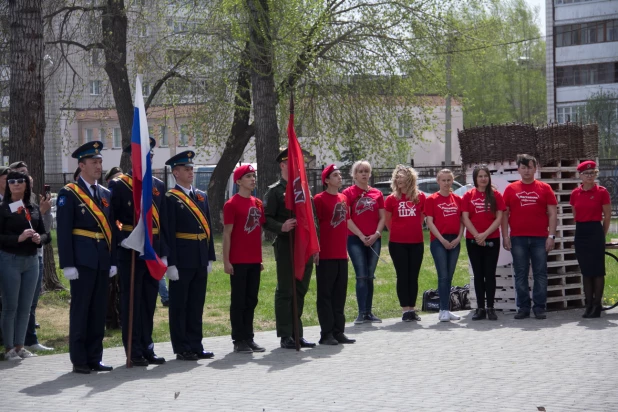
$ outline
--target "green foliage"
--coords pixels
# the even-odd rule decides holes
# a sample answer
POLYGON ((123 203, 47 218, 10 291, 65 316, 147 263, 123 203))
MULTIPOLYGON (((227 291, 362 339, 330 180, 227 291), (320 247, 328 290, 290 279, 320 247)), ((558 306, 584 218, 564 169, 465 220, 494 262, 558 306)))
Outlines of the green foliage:
POLYGON ((604 158, 616 158, 618 155, 618 93, 614 92, 602 90, 591 95, 585 105, 581 106, 580 111, 586 122, 598 124, 599 150, 599 157, 604 158))

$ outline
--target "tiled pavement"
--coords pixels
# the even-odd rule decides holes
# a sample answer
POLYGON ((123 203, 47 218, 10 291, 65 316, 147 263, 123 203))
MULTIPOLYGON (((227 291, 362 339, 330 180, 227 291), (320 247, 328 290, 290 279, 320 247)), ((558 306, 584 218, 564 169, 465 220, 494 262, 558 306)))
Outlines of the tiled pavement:
MULTIPOLYGON (((0 362, 0 411, 200 411, 286 411, 328 410, 377 411, 381 410, 422 411, 536 411, 543 407, 547 411, 618 411, 618 310, 612 311, 600 319, 582 320, 580 310, 549 313, 547 320, 514 320, 512 315, 501 315, 498 322, 483 321, 471 322, 469 313, 463 312, 461 321, 444 324, 437 322, 437 314, 424 315, 420 323, 403 323, 398 319, 389 319, 378 325, 349 325, 347 335, 359 339, 355 345, 302 349, 300 353, 280 348, 274 332, 259 332, 255 341, 268 348, 264 354, 233 354, 229 337, 207 338, 204 342, 206 349, 215 351, 216 359, 194 362, 171 360, 173 356, 170 343, 157 344, 157 353, 169 359, 165 365, 125 369, 123 348, 105 349, 104 362, 115 367, 114 372, 85 375, 71 374, 68 354, 37 357, 16 363, 0 362)), ((306 338, 318 340, 318 326, 305 329, 306 338)))

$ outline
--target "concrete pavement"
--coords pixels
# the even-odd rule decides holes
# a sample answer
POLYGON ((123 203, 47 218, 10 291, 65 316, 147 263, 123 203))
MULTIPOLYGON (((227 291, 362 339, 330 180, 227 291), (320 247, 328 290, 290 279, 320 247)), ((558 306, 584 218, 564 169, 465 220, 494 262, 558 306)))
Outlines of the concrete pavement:
MULTIPOLYGON (((402 323, 400 319, 390 319, 381 324, 356 326, 349 324, 346 334, 357 339, 357 344, 301 349, 300 353, 280 348, 274 331, 256 333, 255 341, 267 348, 265 354, 234 354, 229 336, 204 339, 205 349, 215 351, 215 359, 192 362, 174 360, 170 343, 156 343, 156 353, 169 359, 165 365, 125 369, 123 348, 105 349, 103 362, 116 368, 110 373, 79 375, 72 373, 68 354, 36 357, 16 363, 0 362, 0 411, 7 411, 224 411, 515 411, 587 411, 618 411, 618 310, 611 311, 599 319, 581 319, 581 310, 549 312, 547 320, 514 320, 512 314, 502 314, 497 322, 470 320, 471 312, 459 312, 463 320, 439 324, 436 313, 423 315, 421 322, 402 323)), ((319 327, 307 327, 304 335, 310 340, 319 340, 319 327)))

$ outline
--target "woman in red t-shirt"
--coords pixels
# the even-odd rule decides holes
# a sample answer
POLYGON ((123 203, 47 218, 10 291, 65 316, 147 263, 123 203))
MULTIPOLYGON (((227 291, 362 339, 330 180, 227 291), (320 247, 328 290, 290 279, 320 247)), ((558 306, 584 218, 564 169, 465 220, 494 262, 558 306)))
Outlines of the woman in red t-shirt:
POLYGON ((264 348, 255 343, 253 325, 254 311, 257 305, 261 273, 263 269, 261 240, 262 226, 265 221, 265 216, 262 202, 251 195, 256 185, 256 176, 255 169, 250 165, 244 165, 237 168, 234 172, 234 179, 240 191, 225 203, 223 210, 224 229, 223 234, 223 250, 224 272, 230 275, 231 293, 230 315, 234 352, 242 353, 265 352, 264 348))
POLYGON ((495 274, 500 251, 500 234, 499 229, 503 213, 506 208, 502 195, 492 186, 490 172, 486 165, 481 165, 473 170, 473 180, 475 188, 465 193, 462 202, 462 220, 466 228, 466 243, 468 254, 474 274, 474 284, 478 305, 471 320, 479 320, 487 318, 491 320, 498 320, 494 307, 494 301, 496 286, 495 274), (487 310, 484 308, 487 301, 487 310))
POLYGON ((397 274, 397 293, 402 311, 402 321, 421 321, 415 310, 416 301, 418 293, 418 278, 424 254, 424 242, 422 228, 424 217, 423 211, 425 204, 426 195, 417 188, 417 174, 414 169, 403 165, 397 165, 393 172, 391 180, 392 194, 385 199, 386 223, 390 233, 388 248, 397 274))
POLYGON ((464 227, 461 221, 461 198, 452 192, 452 185, 455 177, 450 169, 442 169, 437 176, 437 181, 440 187, 439 191, 427 197, 424 212, 427 218, 427 225, 431 233, 430 249, 436 266, 438 277, 438 290, 440 302, 439 320, 443 322, 460 319, 460 317, 450 312, 450 289, 460 250, 460 241, 462 237, 464 227))
POLYGON ((604 187, 598 186, 595 182, 598 171, 596 163, 592 161, 585 161, 580 164, 577 169, 583 184, 572 191, 570 202, 572 206, 574 219, 576 223, 575 242, 576 256, 580 266, 584 287, 586 307, 583 318, 599 318, 602 308, 602 297, 604 288, 605 264, 605 238, 609 230, 611 219, 611 202, 609 193, 604 187))
POLYGON ((381 323, 382 321, 372 313, 372 306, 375 272, 381 248, 381 233, 384 227, 385 216, 384 207, 384 200, 382 192, 368 185, 371 174, 371 166, 368 161, 362 160, 354 163, 351 169, 351 176, 355 184, 342 191, 347 198, 350 209, 350 218, 348 222, 348 231, 347 249, 356 274, 356 291, 359 314, 354 323, 358 324, 367 323, 381 323))

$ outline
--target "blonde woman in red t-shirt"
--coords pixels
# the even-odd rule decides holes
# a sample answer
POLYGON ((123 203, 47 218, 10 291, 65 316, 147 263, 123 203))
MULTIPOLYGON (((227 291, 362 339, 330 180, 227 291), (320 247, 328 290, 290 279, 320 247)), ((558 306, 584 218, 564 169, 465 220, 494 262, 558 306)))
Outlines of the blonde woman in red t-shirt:
POLYGON ((440 302, 439 320, 443 322, 460 319, 460 317, 450 312, 450 289, 460 250, 460 241, 462 237, 464 226, 461 220, 461 198, 452 192, 452 185, 455 177, 450 169, 443 169, 438 173, 437 178, 440 190, 427 198, 424 211, 427 218, 426 222, 431 234, 430 250, 434 259, 438 276, 438 290, 440 302))
POLYGON ((501 194, 492 186, 489 168, 485 165, 481 165, 473 170, 473 180, 475 188, 465 193, 462 203, 462 219, 466 229, 466 243, 468 254, 474 274, 474 284, 478 305, 471 320, 479 320, 487 318, 491 320, 498 320, 494 307, 494 301, 496 286, 495 274, 500 251, 500 228, 503 212, 506 208, 501 194), (485 310, 485 301, 488 306, 485 310))
POLYGON ((254 332, 253 327, 254 311, 257 305, 261 273, 263 269, 261 240, 262 226, 265 221, 264 209, 261 201, 251 195, 256 185, 256 171, 251 165, 243 165, 234 170, 234 179, 240 191, 225 203, 223 210, 224 227, 223 236, 223 250, 224 272, 230 275, 231 293, 230 315, 234 352, 241 353, 264 352, 265 348, 258 345, 254 340, 254 332))
POLYGON ((611 223, 611 202, 609 193, 605 188, 596 184, 595 180, 598 173, 597 165, 594 161, 581 162, 577 169, 583 184, 573 190, 570 198, 574 219, 576 223, 575 242, 576 257, 581 269, 584 288, 586 307, 583 318, 599 318, 601 313, 605 274, 605 239, 611 223))
POLYGON ((402 320, 406 322, 422 320, 415 312, 416 301, 418 293, 418 278, 424 254, 424 241, 422 227, 424 216, 423 211, 426 199, 425 194, 417 189, 417 174, 414 169, 403 165, 397 165, 392 174, 391 185, 393 192, 385 200, 386 224, 390 234, 388 247, 397 274, 397 293, 402 311, 402 320))
POLYGON ((371 166, 368 161, 362 160, 354 163, 351 169, 351 175, 355 184, 342 192, 347 198, 351 213, 348 223, 349 230, 347 244, 348 253, 356 273, 356 291, 359 314, 354 323, 358 324, 367 323, 381 323, 382 321, 372 313, 372 303, 373 299, 375 271, 378 261, 381 248, 381 233, 384 227, 385 217, 383 193, 378 190, 369 186, 369 179, 371 175, 371 166))

